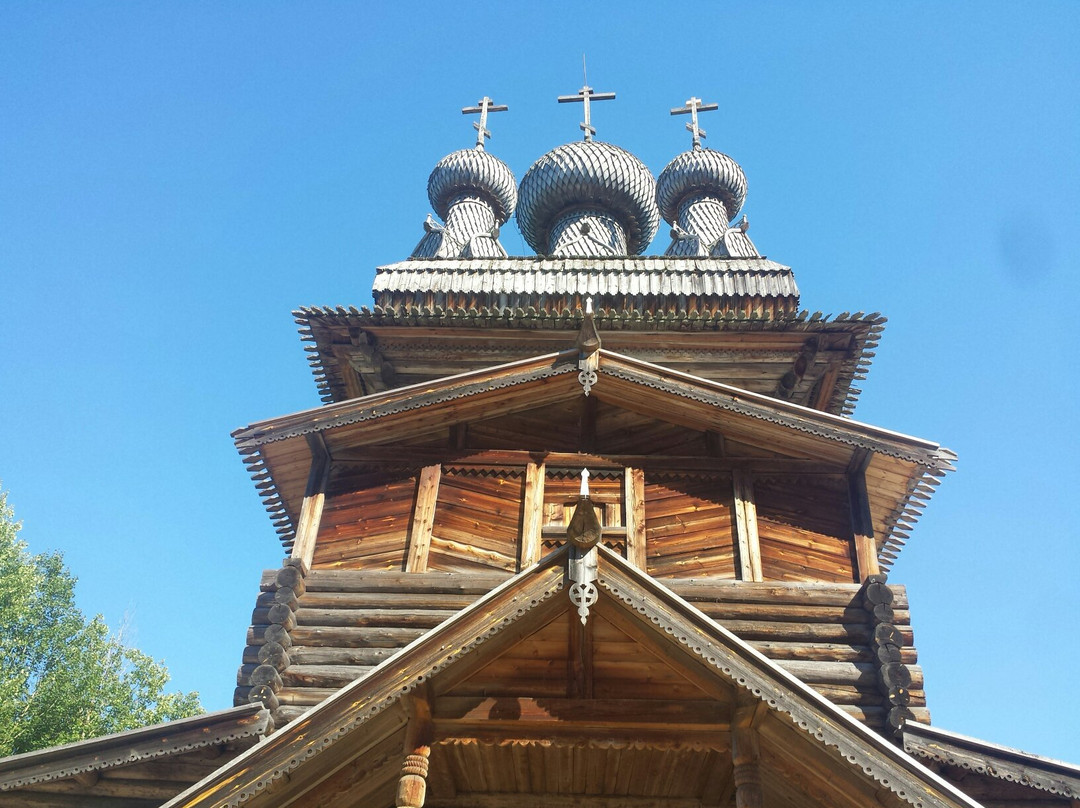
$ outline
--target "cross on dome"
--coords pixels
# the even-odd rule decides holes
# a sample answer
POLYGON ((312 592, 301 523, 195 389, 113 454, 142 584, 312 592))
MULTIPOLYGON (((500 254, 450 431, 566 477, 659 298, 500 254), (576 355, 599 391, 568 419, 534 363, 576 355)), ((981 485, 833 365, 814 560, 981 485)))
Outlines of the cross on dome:
POLYGON ((670 110, 670 115, 691 114, 692 118, 691 123, 686 124, 686 129, 691 132, 693 149, 701 149, 700 139, 706 137, 706 132, 698 125, 698 112, 718 110, 718 103, 703 104, 701 99, 693 96, 685 102, 685 106, 680 108, 674 108, 670 110))
POLYGON ((615 93, 596 93, 586 82, 575 95, 561 96, 557 97, 558 103, 580 102, 584 103, 584 122, 578 125, 584 131, 584 138, 586 142, 591 141, 596 132, 595 128, 591 124, 591 112, 590 101, 615 100, 615 93))
POLYGON ((484 96, 475 106, 462 108, 462 114, 480 114, 480 122, 473 122, 473 126, 477 131, 476 149, 484 150, 484 140, 491 137, 491 133, 487 128, 487 117, 490 112, 500 112, 509 110, 507 105, 495 105, 490 97, 484 96))

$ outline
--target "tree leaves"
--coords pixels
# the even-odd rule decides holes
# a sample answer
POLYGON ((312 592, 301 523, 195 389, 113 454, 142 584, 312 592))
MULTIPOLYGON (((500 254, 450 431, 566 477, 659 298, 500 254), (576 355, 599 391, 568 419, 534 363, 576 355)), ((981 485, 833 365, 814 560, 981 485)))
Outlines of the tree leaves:
POLYGON ((125 645, 119 635, 110 634, 100 615, 88 620, 74 603, 75 580, 57 552, 33 555, 17 537, 21 525, 15 521, 5 492, 0 492, 0 757, 198 714, 202 709, 196 693, 165 693, 169 672, 143 652, 125 645))

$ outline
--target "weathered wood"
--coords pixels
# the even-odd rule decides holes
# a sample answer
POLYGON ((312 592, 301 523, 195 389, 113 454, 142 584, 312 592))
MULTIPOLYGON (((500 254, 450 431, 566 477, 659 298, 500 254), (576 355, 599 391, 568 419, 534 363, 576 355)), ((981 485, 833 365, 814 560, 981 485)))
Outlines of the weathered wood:
POLYGON ((858 577, 859 581, 865 581, 869 576, 879 574, 880 570, 874 533, 872 516, 866 478, 866 471, 873 457, 873 453, 863 448, 858 448, 854 450, 847 474, 849 503, 858 577))
POLYGON ((246 700, 249 703, 260 703, 271 711, 277 710, 280 706, 280 702, 276 693, 270 685, 255 685, 249 690, 246 700))
POLYGON ((520 568, 531 566, 539 560, 541 553, 541 537, 543 525, 544 493, 546 470, 545 464, 529 461, 526 466, 526 472, 520 557, 520 568))
POLYGON ((308 591, 321 592, 383 592, 392 593, 429 592, 433 594, 485 594, 509 578, 511 573, 493 570, 483 570, 468 574, 431 571, 424 573, 405 573, 399 570, 327 570, 317 569, 312 571, 307 581, 308 591))
POLYGON ((405 572, 423 572, 427 570, 428 558, 430 547, 441 472, 441 466, 436 464, 423 467, 418 481, 411 528, 408 542, 409 546, 405 572))
POLYGON ((740 690, 733 713, 731 736, 731 748, 736 808, 763 808, 763 798, 760 765, 760 744, 757 730, 754 725, 754 719, 757 714, 758 702, 740 690))
MULTIPOLYGON (((652 454, 565 452, 492 449, 486 450, 469 450, 460 455, 441 449, 409 447, 409 458, 412 462, 429 464, 437 462, 457 466, 508 467, 523 468, 530 462, 544 462, 550 467, 612 469, 629 466, 651 470, 666 469, 690 472, 717 472, 728 473, 737 467, 752 473, 768 474, 773 473, 842 476, 845 471, 844 464, 794 458, 776 458, 745 456, 714 457, 658 453, 652 454)), ((402 463, 401 449, 373 446, 338 452, 334 461, 351 461, 369 463, 402 463)))
POLYGON ((326 490, 330 469, 330 458, 321 432, 314 432, 306 435, 311 454, 311 467, 297 525, 291 556, 309 567, 312 561, 325 502, 326 490))
POLYGON ((430 751, 433 735, 430 704, 426 697, 415 695, 408 697, 409 707, 409 719, 405 734, 404 749, 405 756, 397 789, 395 804, 396 808, 423 808, 426 796, 430 751))
POLYGON ((740 468, 732 472, 735 515, 736 536, 737 540, 740 578, 745 581, 763 581, 761 553, 757 524, 757 516, 752 477, 740 468))
POLYGON ((275 642, 263 644, 258 649, 257 657, 259 664, 270 665, 279 671, 285 670, 290 664, 290 655, 283 646, 275 642))
POLYGON ((624 467, 624 502, 626 529, 626 558, 633 565, 645 571, 647 563, 645 495, 645 485, 644 470, 639 467, 624 467))

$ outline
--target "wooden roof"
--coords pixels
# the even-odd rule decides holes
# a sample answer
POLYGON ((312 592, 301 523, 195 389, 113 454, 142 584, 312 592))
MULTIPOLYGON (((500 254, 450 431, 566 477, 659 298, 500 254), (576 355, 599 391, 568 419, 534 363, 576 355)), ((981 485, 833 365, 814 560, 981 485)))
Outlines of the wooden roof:
POLYGON ((168 807, 316 804, 327 806, 390 805, 401 766, 403 742, 411 718, 428 715, 434 731, 427 806, 563 805, 587 795, 610 807, 652 797, 656 804, 687 806, 720 804, 733 787, 730 748, 735 704, 752 713, 751 727, 761 739, 762 785, 768 805, 795 807, 808 799, 849 808, 864 804, 973 807, 977 804, 894 745, 852 718, 698 610, 609 551, 600 547, 598 597, 590 615, 594 643, 610 643, 605 665, 584 673, 565 663, 566 633, 577 621, 565 588, 565 547, 525 570, 264 741, 169 802, 168 807), (545 698, 542 682, 497 674, 526 647, 553 642, 563 648, 563 662, 553 667, 550 677, 585 676, 597 689, 575 700, 545 698), (486 684, 494 674, 502 686, 486 684))
MULTIPOLYGON (((843 473, 858 449, 873 453, 866 475, 882 560, 887 565, 898 551, 937 479, 951 468, 956 455, 937 444, 723 384, 694 377, 601 349, 599 353, 598 380, 590 392, 596 399, 664 421, 697 429, 723 432, 794 461, 816 461, 843 473)), ((448 425, 533 409, 543 404, 583 397, 575 351, 552 354, 329 405, 257 423, 234 432, 234 438, 286 543, 291 542, 308 476, 311 456, 306 436, 320 433, 331 455, 364 446, 402 444, 426 433, 447 431, 448 425)))
MULTIPOLYGON (((752 307, 707 311, 685 301, 671 310, 633 311, 596 304, 595 321, 607 348, 667 367, 838 414, 852 413, 860 393, 857 383, 866 376, 886 319, 879 314, 845 313, 832 317, 806 311, 759 311, 752 307)), ((539 306, 394 304, 361 309, 340 307, 302 308, 295 315, 323 401, 329 403, 562 349, 583 321, 582 300, 568 307, 548 311, 539 306)))
POLYGON ((957 777, 949 771, 958 769, 992 779, 988 787, 1000 797, 1005 797, 1003 781, 1072 800, 1080 800, 1080 766, 1070 764, 980 740, 927 725, 907 724, 903 730, 903 741, 906 752, 939 765, 947 778, 966 781, 971 778, 964 774, 957 777))
POLYGON ((226 746, 235 753, 255 743, 267 730, 270 713, 260 705, 249 704, 225 710, 0 759, 0 800, 2 804, 113 805, 159 804, 222 764, 226 746), (183 759, 183 763, 164 769, 158 763, 183 759), (153 788, 145 786, 148 779, 155 780, 153 788))

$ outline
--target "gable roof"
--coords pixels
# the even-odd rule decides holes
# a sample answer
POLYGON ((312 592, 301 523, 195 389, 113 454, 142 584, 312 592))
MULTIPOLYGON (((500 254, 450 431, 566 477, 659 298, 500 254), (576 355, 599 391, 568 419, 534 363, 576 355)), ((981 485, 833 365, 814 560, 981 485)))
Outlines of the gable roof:
POLYGON ((917 757, 962 768, 970 771, 1076 800, 1080 799, 1080 766, 1074 765, 991 743, 926 725, 910 723, 905 725, 902 732, 905 751, 917 757))
POLYGON ((22 754, 0 759, 0 791, 10 790, 29 785, 63 779, 87 772, 107 770, 154 758, 166 757, 201 748, 241 739, 253 739, 266 733, 270 713, 258 704, 250 704, 224 710, 22 754))
MULTIPOLYGON (((536 628, 538 616, 565 585, 566 546, 513 578, 302 716, 168 803, 168 807, 236 805, 264 793, 277 804, 287 802, 320 778, 303 770, 327 754, 327 772, 344 767, 354 755, 403 730, 409 718, 403 701, 411 694, 424 692, 426 683, 460 665, 474 668, 495 657, 500 649, 536 628)), ((667 645, 671 657, 713 679, 749 693, 804 734, 797 737, 827 752, 850 776, 868 777, 908 804, 975 807, 979 805, 893 744, 854 719, 714 621, 615 554, 601 547, 597 587, 608 606, 667 645)))
MULTIPOLYGON (((954 466, 955 454, 935 443, 669 369, 603 349, 598 350, 597 379, 588 392, 599 400, 701 430, 739 428, 776 448, 826 460, 842 473, 856 449, 872 453, 870 472, 881 492, 873 510, 879 515, 883 562, 886 567, 901 547, 938 479, 954 466)), ((307 436, 320 435, 331 450, 380 443, 415 433, 583 396, 576 350, 554 353, 358 398, 259 422, 233 432, 235 441, 287 546, 293 538, 310 464, 307 436)))

